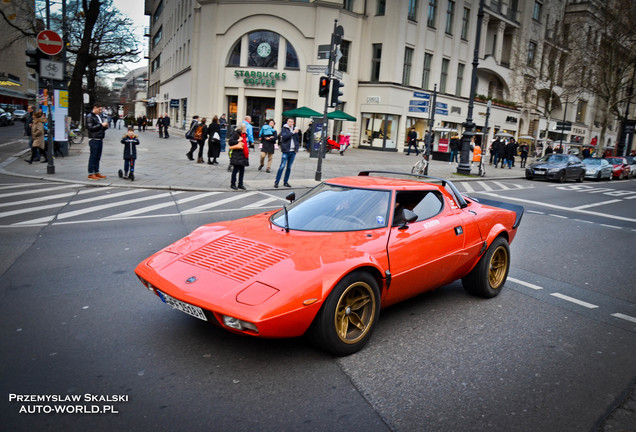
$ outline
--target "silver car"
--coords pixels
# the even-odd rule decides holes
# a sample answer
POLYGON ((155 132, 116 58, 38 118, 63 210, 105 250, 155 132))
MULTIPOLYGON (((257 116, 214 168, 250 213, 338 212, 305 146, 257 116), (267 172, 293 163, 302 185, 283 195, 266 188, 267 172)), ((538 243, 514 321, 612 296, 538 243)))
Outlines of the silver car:
POLYGON ((612 177, 612 171, 613 167, 607 160, 598 158, 585 158, 583 162, 585 169, 585 178, 590 179, 601 180, 605 178, 611 181, 612 177))

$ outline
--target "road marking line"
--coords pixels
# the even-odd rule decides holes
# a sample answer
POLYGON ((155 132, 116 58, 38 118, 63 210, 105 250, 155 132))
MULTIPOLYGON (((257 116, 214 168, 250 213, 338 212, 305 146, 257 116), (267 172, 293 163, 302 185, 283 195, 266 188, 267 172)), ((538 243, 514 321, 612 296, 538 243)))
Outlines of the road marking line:
POLYGON ((484 190, 489 191, 493 191, 493 189, 483 181, 477 181, 478 184, 484 188, 484 190))
POLYGON ((265 206, 265 205, 277 200, 277 198, 272 197, 268 197, 254 203, 247 205, 243 207, 247 209, 252 208, 259 208, 265 206))
POLYGON ((0 213, 0 218, 6 217, 32 212, 54 208, 62 208, 68 204, 65 202, 58 203, 46 205, 33 207, 17 210, 6 212, 0 213))
POLYGON ((76 192, 69 192, 67 193, 59 194, 26 199, 27 200, 14 201, 0 204, 0 207, 14 206, 17 205, 27 204, 44 201, 49 201, 60 198, 63 198, 76 195, 76 192))
POLYGON ((148 191, 148 189, 134 189, 121 192, 109 194, 101 195, 95 197, 82 199, 80 200, 75 200, 70 203, 70 205, 84 204, 96 201, 105 200, 122 196, 144 192, 148 191))
POLYGON ((189 214, 196 213, 215 207, 250 196, 256 194, 256 192, 248 192, 246 193, 238 193, 237 195, 224 199, 196 207, 183 211, 182 214, 189 214))
POLYGON ((497 185, 498 186, 503 190, 509 190, 510 188, 502 183, 497 181, 492 181, 492 183, 497 185))
POLYGON ((44 188, 32 189, 23 191, 1 194, 0 198, 4 198, 14 196, 25 195, 37 193, 45 193, 56 190, 60 189, 64 189, 78 187, 78 185, 70 184, 66 185, 48 188, 44 188))
POLYGON ((220 192, 211 192, 207 193, 204 193, 181 199, 176 201, 176 204, 182 204, 196 200, 205 198, 211 196, 216 195, 222 193, 220 192))
POLYGON ((620 202, 623 200, 614 199, 616 200, 611 200, 595 203, 574 207, 571 209, 578 210, 599 206, 618 202, 620 202))
POLYGON ((527 287, 536 290, 541 290, 544 288, 521 280, 515 279, 517 278, 508 277, 507 279, 513 282, 527 287))
POLYGON ((591 224, 595 223, 594 222, 586 220, 578 219, 574 219, 575 221, 591 224))
POLYGON ((636 323, 636 318, 626 315, 619 313, 613 313, 615 314, 611 314, 611 316, 629 321, 636 323))
POLYGON ((466 193, 470 193, 474 192, 474 189, 469 184, 469 182, 461 182, 463 183, 459 183, 464 187, 466 193))
POLYGON ((551 216, 564 219, 568 219, 568 217, 560 215, 554 214, 548 214, 551 216))
POLYGON ((608 224, 599 224, 602 226, 615 229, 622 229, 622 227, 610 225, 608 224))
POLYGON ((558 293, 551 293, 550 295, 579 305, 588 308, 592 309, 594 308, 598 308, 598 306, 593 304, 589 303, 558 293))
POLYGON ((482 192, 477 192, 486 196, 490 196, 502 199, 506 201, 512 201, 523 202, 531 204, 566 211, 570 211, 590 215, 630 222, 636 222, 636 219, 619 216, 603 213, 585 210, 578 210, 567 207, 560 206, 536 201, 506 196, 502 196, 498 194, 494 193, 482 192))
POLYGON ((58 214, 56 219, 60 220, 81 215, 115 207, 122 206, 134 203, 151 200, 163 198, 171 196, 169 192, 150 196, 117 202, 104 204, 104 205, 95 206, 73 211, 58 214))

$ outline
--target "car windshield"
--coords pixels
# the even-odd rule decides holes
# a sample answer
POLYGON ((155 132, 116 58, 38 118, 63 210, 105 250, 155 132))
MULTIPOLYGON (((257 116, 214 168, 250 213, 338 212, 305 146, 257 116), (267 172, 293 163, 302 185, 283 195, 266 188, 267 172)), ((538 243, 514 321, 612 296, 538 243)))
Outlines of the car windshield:
POLYGON ((622 164, 623 162, 621 158, 606 158, 607 161, 611 164, 615 165, 622 164))
POLYGON ((601 159, 589 158, 587 158, 583 160, 583 162, 584 164, 589 166, 590 165, 601 165, 601 159))
MULTIPOLYGON (((330 232, 364 230, 386 227, 388 223, 388 212, 391 195, 389 191, 350 188, 331 185, 323 183, 315 188, 295 202, 288 206, 288 223, 289 229, 308 231, 330 232)), ((286 227, 284 208, 272 216, 271 221, 275 226, 286 227)))
POLYGON ((568 159, 568 155, 556 154, 550 154, 544 156, 537 161, 546 163, 555 164, 567 163, 568 159))

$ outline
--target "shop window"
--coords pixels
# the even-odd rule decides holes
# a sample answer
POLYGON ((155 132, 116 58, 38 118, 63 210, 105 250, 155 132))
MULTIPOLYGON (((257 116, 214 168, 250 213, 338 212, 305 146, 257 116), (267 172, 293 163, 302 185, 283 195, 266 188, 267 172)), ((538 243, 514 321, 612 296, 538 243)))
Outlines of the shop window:
POLYGON ((396 140, 398 129, 398 117, 389 114, 367 113, 362 113, 362 128, 361 135, 362 139, 361 146, 374 149, 383 150, 397 150, 396 140))

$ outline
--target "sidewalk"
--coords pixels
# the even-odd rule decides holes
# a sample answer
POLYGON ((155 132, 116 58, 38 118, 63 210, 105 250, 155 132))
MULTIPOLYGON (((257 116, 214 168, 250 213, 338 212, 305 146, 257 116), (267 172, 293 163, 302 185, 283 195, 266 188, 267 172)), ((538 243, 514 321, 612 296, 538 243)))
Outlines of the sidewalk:
MULTIPOLYGON (((26 164, 23 160, 27 155, 27 150, 11 160, 7 160, 0 169, 0 173, 50 181, 80 183, 96 186, 110 186, 205 191, 230 191, 230 174, 227 170, 229 162, 227 152, 221 155, 218 165, 199 164, 186 158, 185 154, 190 148, 190 144, 183 136, 183 132, 172 131, 169 139, 160 139, 155 131, 149 130, 139 133, 140 144, 137 149, 134 182, 118 178, 118 171, 123 168, 123 145, 119 142, 126 130, 110 130, 106 132, 100 170, 108 179, 89 181, 87 169, 89 152, 87 137, 81 145, 70 148, 68 156, 55 158, 55 174, 47 174, 47 163, 26 164)), ((365 150, 350 147, 343 156, 336 152, 328 153, 322 161, 321 180, 327 180, 334 177, 356 175, 361 171, 369 170, 408 173, 420 156, 407 156, 403 153, 365 150)), ((474 166, 470 176, 458 175, 456 164, 439 161, 431 161, 428 172, 430 176, 445 178, 455 182, 464 181, 524 178, 524 170, 519 167, 519 158, 513 169, 486 167, 486 177, 477 177, 478 168, 474 166)), ((280 163, 280 151, 275 152, 270 174, 264 170, 258 172, 260 149, 250 151, 250 166, 245 169, 244 184, 248 190, 264 190, 273 189, 274 179, 280 163)), ((300 151, 295 158, 289 182, 293 188, 308 188, 316 185, 317 158, 310 158, 308 152, 300 151)), ((206 144, 204 155, 208 153, 206 144)))

